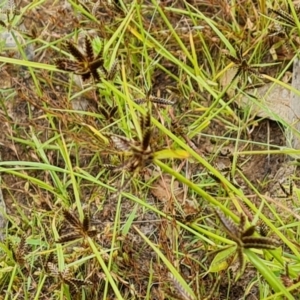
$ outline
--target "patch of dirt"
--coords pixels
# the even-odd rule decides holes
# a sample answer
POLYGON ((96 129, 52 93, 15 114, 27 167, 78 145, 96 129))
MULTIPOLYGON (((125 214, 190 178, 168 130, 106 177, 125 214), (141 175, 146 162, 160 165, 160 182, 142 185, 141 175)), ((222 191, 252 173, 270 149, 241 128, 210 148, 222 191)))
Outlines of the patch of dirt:
MULTIPOLYGON (((274 184, 274 180, 279 169, 288 162, 289 158, 282 154, 268 155, 258 155, 253 156, 243 169, 243 170, 247 177, 262 194, 269 189, 270 185, 274 184), (269 182, 269 185, 263 182, 269 182)), ((277 123, 269 120, 265 120, 260 122, 251 135, 252 141, 254 142, 266 144, 262 146, 256 145, 253 146, 252 150, 268 150, 265 145, 274 145, 274 147, 270 147, 269 150, 278 150, 277 146, 284 147, 286 144, 284 133, 284 129, 277 123)))

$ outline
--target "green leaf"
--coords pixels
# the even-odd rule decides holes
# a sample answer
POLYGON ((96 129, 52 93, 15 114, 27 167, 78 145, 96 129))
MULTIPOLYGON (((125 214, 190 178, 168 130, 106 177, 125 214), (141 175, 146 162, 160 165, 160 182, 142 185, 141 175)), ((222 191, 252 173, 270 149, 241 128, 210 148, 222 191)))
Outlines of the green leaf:
POLYGON ((189 154, 187 151, 180 149, 173 150, 171 149, 165 149, 155 152, 155 158, 160 159, 168 159, 173 158, 184 159, 189 158, 190 155, 189 154))
POLYGON ((248 249, 245 249, 244 252, 247 256, 250 261, 262 275, 269 284, 272 289, 276 292, 280 292, 287 297, 287 299, 291 300, 295 299, 286 289, 283 285, 282 283, 274 274, 263 262, 255 253, 248 249))
POLYGON ((222 271, 228 268, 228 266, 227 259, 234 254, 236 250, 236 246, 232 246, 232 244, 229 248, 227 247, 216 255, 211 263, 210 267, 208 271, 213 273, 222 271))

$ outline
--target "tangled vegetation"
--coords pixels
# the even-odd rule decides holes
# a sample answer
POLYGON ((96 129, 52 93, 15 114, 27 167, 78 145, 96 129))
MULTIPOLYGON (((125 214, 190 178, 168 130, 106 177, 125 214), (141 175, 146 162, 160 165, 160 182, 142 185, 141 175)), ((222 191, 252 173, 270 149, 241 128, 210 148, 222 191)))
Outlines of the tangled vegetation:
POLYGON ((0 299, 217 299, 297 299, 300 292, 299 266, 300 250, 298 235, 300 231, 298 171, 289 155, 297 155, 299 151, 286 147, 285 129, 290 129, 297 135, 297 130, 276 114, 273 121, 262 118, 253 110, 252 102, 268 109, 261 100, 251 94, 254 89, 271 84, 288 87, 288 76, 299 53, 300 15, 297 5, 289 0, 284 5, 272 0, 202 1, 115 0, 59 1, 40 0, 15 2, 11 0, 3 2, 0 14, 1 110, 0 156, 1 188, 4 197, 0 201, 0 299), (239 99, 246 95, 252 100, 250 105, 240 106, 239 99))

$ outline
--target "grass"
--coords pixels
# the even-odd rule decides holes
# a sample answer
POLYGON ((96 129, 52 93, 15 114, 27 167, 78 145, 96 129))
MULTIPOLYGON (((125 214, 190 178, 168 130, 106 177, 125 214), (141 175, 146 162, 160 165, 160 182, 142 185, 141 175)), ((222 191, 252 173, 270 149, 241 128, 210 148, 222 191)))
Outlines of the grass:
MULTIPOLYGON (((17 43, 13 55, 10 49, 3 49, 0 61, 13 83, 8 90, 1 89, 1 120, 4 127, 0 136, 2 158, 0 162, 1 182, 6 208, 1 210, 7 221, 0 244, 0 299, 137 299, 244 299, 251 294, 260 299, 294 299, 299 293, 299 197, 297 168, 288 177, 281 176, 280 183, 292 181, 293 191, 281 198, 280 187, 274 173, 288 165, 283 156, 296 156, 300 151, 286 146, 284 132, 275 124, 254 117, 251 105, 240 110, 235 104, 236 99, 249 92, 248 85, 261 82, 277 84, 299 94, 296 89, 281 79, 297 57, 298 9, 293 7, 290 16, 295 19, 295 28, 271 40, 268 29, 276 25, 275 15, 268 13, 268 8, 280 9, 276 1, 260 1, 257 7, 250 1, 234 1, 230 4, 212 0, 192 3, 183 0, 166 4, 156 1, 103 1, 99 3, 68 1, 68 6, 41 0, 20 8, 21 14, 10 24, 13 39, 20 34, 35 48, 35 62, 27 59, 26 45, 17 43), (104 48, 96 67, 101 79, 81 80, 93 67, 93 63, 85 64, 65 46, 67 41, 79 46, 87 35, 96 54, 104 48), (19 31, 18 18, 39 20, 34 37, 19 31), (233 67, 241 69, 238 80, 221 85, 218 81, 233 67), (286 58, 272 61, 269 49, 279 41, 288 46, 292 54, 285 52, 284 45, 275 51, 286 58), (246 65, 227 58, 229 54, 235 58, 240 46, 246 65), (119 67, 115 77, 108 75, 116 60, 119 67), (263 74, 261 80, 251 73, 251 66, 263 74), (156 105, 155 100, 173 101, 173 105, 156 105), (105 117, 100 110, 115 113, 105 117), (62 59, 58 70, 54 59, 62 59), (143 105, 133 99, 146 98, 143 105), (74 107, 75 101, 87 108, 74 107), (273 137, 274 132, 280 132, 281 138, 273 137), (263 170, 267 166, 270 170, 269 175, 263 170)), ((285 121, 279 115, 271 114, 275 120, 297 136, 297 128, 285 121)), ((270 110, 258 99, 252 100, 265 110, 270 110)))

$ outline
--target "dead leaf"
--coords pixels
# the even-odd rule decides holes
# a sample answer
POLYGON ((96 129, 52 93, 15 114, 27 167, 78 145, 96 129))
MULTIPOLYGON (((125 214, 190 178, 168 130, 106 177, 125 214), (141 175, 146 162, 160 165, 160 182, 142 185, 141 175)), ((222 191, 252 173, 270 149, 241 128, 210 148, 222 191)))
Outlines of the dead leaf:
POLYGON ((183 189, 179 187, 179 183, 177 180, 173 180, 173 182, 172 183, 172 178, 169 174, 164 174, 163 176, 156 180, 153 184, 151 188, 151 192, 159 201, 164 202, 168 201, 169 200, 174 196, 177 200, 177 201, 182 202, 183 200, 183 189))

